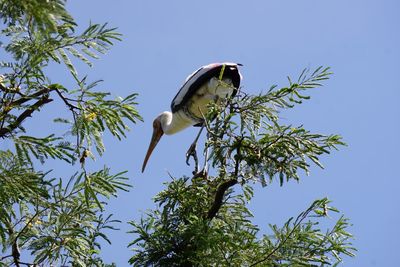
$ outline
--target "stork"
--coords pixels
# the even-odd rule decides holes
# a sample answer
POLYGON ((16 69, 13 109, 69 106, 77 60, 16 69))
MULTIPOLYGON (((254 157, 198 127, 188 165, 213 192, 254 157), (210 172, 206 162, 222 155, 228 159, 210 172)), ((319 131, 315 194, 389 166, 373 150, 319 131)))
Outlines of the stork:
POLYGON ((158 115, 153 122, 153 132, 150 143, 142 167, 142 173, 145 170, 148 160, 163 134, 171 135, 191 126, 198 126, 202 127, 193 143, 187 153, 187 162, 194 148, 198 138, 204 126, 204 114, 207 114, 208 108, 208 104, 212 101, 234 96, 239 88, 242 77, 238 68, 242 64, 226 62, 224 63, 215 63, 204 66, 195 71, 187 77, 184 83, 172 101, 171 106, 171 111, 165 111, 158 115))

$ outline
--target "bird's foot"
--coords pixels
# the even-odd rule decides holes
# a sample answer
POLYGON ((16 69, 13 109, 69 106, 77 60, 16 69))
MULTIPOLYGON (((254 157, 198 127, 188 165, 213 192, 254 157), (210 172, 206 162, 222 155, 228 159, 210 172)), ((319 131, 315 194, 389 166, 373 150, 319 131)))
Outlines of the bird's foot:
POLYGON ((198 159, 196 149, 196 142, 192 143, 190 147, 186 153, 186 164, 189 165, 190 165, 189 161, 192 156, 195 163, 195 169, 193 173, 197 173, 198 171, 198 159))
POLYGON ((207 180, 208 178, 208 173, 206 169, 202 169, 201 171, 197 172, 193 172, 193 179, 198 178, 203 178, 207 180))

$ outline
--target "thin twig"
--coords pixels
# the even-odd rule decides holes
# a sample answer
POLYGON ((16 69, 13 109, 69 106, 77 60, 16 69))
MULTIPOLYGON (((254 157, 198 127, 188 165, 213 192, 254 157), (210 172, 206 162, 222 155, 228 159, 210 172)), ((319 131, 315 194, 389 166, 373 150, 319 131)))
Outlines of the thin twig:
POLYGON ((65 98, 62 94, 59 89, 55 89, 55 90, 60 97, 63 101, 69 108, 72 112, 75 109, 80 109, 80 108, 68 102, 67 98, 65 98))
MULTIPOLYGON (((72 113, 73 118, 75 127, 77 124, 77 114, 75 110, 80 110, 81 108, 70 103, 69 101, 80 102, 80 101, 78 98, 77 100, 68 98, 63 95, 60 91, 60 90, 56 88, 55 91, 70 110, 72 113)), ((79 155, 80 141, 79 130, 78 132, 77 130, 76 139, 76 150, 79 155)))
POLYGON ((26 97, 26 95, 22 94, 19 90, 11 89, 5 86, 0 82, 0 90, 4 92, 4 93, 8 93, 17 94, 23 97, 26 97))
POLYGON ((18 260, 18 264, 21 265, 25 265, 29 267, 34 266, 38 266, 36 264, 23 262, 19 261, 18 260))
POLYGON ((4 256, 0 258, 0 262, 8 258, 13 257, 13 255, 6 255, 8 256, 4 256))

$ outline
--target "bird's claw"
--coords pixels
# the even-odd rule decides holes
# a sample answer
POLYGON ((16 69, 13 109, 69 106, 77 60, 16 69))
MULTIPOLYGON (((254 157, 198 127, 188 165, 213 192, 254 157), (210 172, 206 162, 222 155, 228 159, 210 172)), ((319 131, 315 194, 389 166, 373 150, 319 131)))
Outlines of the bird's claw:
POLYGON ((196 149, 196 143, 192 143, 190 147, 186 153, 186 163, 189 167, 190 163, 189 164, 190 157, 193 157, 193 159, 195 163, 195 168, 194 173, 197 173, 198 171, 198 159, 196 149))
POLYGON ((199 177, 206 179, 207 181, 208 173, 206 169, 202 169, 201 171, 197 172, 193 172, 193 179, 197 178, 201 178, 199 177))

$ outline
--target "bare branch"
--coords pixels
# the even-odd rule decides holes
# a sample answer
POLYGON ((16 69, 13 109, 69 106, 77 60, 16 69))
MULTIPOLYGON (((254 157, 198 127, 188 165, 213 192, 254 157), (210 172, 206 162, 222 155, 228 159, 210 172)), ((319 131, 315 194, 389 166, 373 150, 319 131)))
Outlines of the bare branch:
POLYGON ((213 204, 209 210, 206 218, 212 220, 216 215, 221 207, 223 202, 223 198, 225 194, 226 190, 238 183, 238 180, 236 179, 232 179, 222 183, 218 186, 213 204))
MULTIPOLYGON (((14 262, 15 266, 19 267, 20 253, 18 242, 18 237, 17 237, 12 240, 12 242, 11 255, 10 255, 4 258, 11 257, 12 257, 14 262)), ((14 229, 10 222, 6 220, 7 230, 10 237, 14 235, 14 229)))
POLYGON ((54 99, 50 99, 48 94, 46 94, 39 100, 31 106, 29 107, 23 112, 19 115, 15 121, 11 123, 6 127, 0 128, 0 137, 2 138, 6 135, 10 133, 21 125, 21 124, 26 118, 31 116, 34 111, 38 109, 45 104, 50 102, 54 99))
POLYGON ((48 88, 44 88, 30 95, 24 96, 10 103, 11 108, 12 107, 16 106, 20 106, 22 104, 26 102, 39 97, 43 95, 48 94, 51 90, 48 88))
POLYGON ((71 104, 72 103, 69 103, 67 98, 65 98, 59 90, 60 89, 55 89, 55 90, 60 97, 63 101, 69 108, 72 112, 74 109, 78 109, 80 108, 76 106, 71 104))

